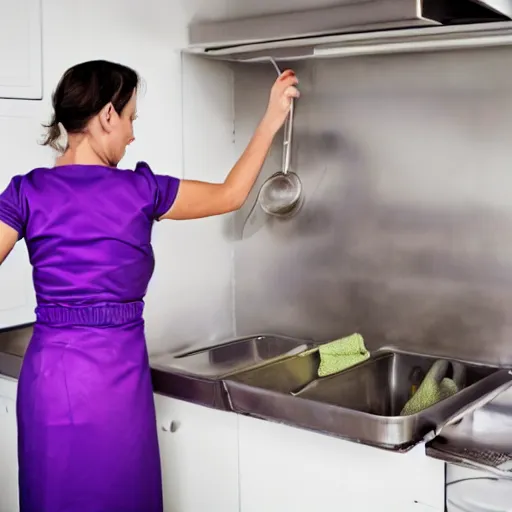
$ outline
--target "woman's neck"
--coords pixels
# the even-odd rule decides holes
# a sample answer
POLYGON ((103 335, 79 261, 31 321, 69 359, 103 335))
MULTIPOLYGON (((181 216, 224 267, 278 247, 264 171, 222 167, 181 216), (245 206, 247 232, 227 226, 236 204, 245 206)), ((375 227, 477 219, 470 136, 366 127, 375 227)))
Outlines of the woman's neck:
POLYGON ((74 165, 92 165, 111 166, 110 162, 91 146, 86 138, 82 137, 78 140, 70 137, 67 148, 63 154, 56 159, 55 166, 74 165))

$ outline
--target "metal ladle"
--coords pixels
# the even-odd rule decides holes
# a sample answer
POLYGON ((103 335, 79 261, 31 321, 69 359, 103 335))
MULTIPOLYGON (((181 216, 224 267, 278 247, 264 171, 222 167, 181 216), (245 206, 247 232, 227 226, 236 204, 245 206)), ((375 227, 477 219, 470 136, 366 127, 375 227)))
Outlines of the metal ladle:
MULTIPOLYGON (((286 217, 291 215, 297 211, 301 205, 302 193, 302 184, 297 174, 290 170, 294 113, 295 102, 292 97, 289 114, 285 123, 283 146, 282 169, 273 175, 265 181, 260 190, 258 197, 258 201, 263 211, 269 215, 281 217, 286 217)), ((269 58, 280 76, 281 72, 274 59, 269 58)))

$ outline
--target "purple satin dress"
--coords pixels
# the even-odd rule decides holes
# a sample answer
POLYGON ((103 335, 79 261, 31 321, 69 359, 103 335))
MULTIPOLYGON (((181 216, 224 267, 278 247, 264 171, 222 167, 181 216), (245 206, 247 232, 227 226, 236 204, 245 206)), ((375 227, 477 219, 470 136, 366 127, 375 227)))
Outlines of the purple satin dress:
POLYGON ((0 197, 0 220, 15 229, 26 241, 32 265, 37 304, 34 334, 24 359, 18 387, 18 436, 20 503, 21 512, 163 512, 161 474, 153 396, 142 315, 143 301, 154 266, 151 237, 153 223, 171 207, 177 195, 180 180, 167 176, 155 175, 146 164, 140 163, 133 172, 104 167, 75 165, 35 170, 24 176, 14 178, 0 197))

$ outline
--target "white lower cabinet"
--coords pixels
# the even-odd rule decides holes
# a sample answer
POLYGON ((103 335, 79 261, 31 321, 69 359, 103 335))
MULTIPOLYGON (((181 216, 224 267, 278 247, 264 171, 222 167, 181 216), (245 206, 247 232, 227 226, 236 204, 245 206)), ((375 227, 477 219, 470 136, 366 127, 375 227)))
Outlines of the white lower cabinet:
POLYGON ((324 512, 345 510, 351 512, 442 512, 444 508, 444 463, 426 457, 422 445, 406 454, 392 453, 291 427, 241 416, 239 420, 240 495, 242 512, 281 512, 285 511, 302 512, 320 511, 324 512))
POLYGON ((236 414, 214 410, 155 394, 163 475, 164 512, 239 512, 238 465, 238 418, 236 414))
POLYGON ((18 499, 18 476, 17 443, 16 402, 17 382, 12 379, 0 377, 0 512, 16 512, 19 510, 18 499))

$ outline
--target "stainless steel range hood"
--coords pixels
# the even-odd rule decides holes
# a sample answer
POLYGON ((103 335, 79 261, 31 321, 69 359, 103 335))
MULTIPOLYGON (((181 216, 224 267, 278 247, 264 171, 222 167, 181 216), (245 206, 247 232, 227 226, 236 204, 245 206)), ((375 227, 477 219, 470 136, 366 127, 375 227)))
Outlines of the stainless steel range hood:
MULTIPOLYGON (((384 39, 387 45, 389 38, 420 40, 424 35, 437 41, 455 33, 455 38, 463 38, 473 31, 495 31, 495 26, 508 31, 512 23, 512 0, 353 0, 347 3, 340 0, 340 4, 336 6, 242 18, 192 24, 189 28, 189 44, 188 51, 227 60, 247 60, 258 59, 260 55, 269 55, 281 60, 308 58, 319 55, 317 49, 331 48, 329 56, 333 55, 332 48, 338 46, 359 47, 362 40, 367 48, 375 41, 384 39)), ((344 54, 359 54, 364 52, 350 50, 344 54)))

